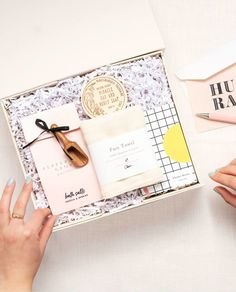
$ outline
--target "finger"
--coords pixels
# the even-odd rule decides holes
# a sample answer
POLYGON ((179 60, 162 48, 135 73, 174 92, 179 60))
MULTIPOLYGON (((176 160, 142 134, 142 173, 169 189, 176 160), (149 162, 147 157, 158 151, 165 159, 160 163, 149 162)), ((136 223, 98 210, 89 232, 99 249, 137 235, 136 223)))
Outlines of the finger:
POLYGON ((236 159, 234 159, 228 164, 232 165, 236 165, 236 159))
POLYGON ((9 179, 3 191, 3 193, 0 202, 0 225, 3 224, 9 224, 10 218, 10 206, 12 197, 15 187, 15 180, 11 178, 12 179, 9 179))
MULTIPOLYGON (((24 216, 25 214, 26 209, 32 190, 32 182, 30 177, 26 177, 25 183, 23 187, 20 195, 17 200, 13 209, 13 213, 18 214, 16 215, 24 216)), ((19 219, 16 220, 19 221, 19 219)))
POLYGON ((221 173, 219 170, 218 172, 211 174, 210 175, 211 179, 214 180, 214 181, 224 185, 235 190, 236 190, 236 177, 232 175, 221 173))
POLYGON ((225 201, 226 202, 234 207, 236 207, 236 196, 234 195, 229 191, 226 188, 219 186, 214 189, 214 190, 222 196, 222 197, 225 201))
POLYGON ((35 232, 39 233, 42 227, 42 225, 46 218, 51 214, 51 210, 48 208, 40 208, 36 210, 35 210, 31 218, 27 224, 26 224, 30 229, 35 231, 35 232))
POLYGON ((1 210, 5 213, 6 212, 8 213, 10 208, 11 200, 15 187, 15 182, 12 178, 10 179, 9 179, 3 191, 2 197, 0 201, 1 210))
POLYGON ((222 173, 231 175, 236 176, 236 165, 230 164, 226 166, 219 169, 218 170, 217 172, 221 172, 222 173))
POLYGON ((45 249, 48 241, 51 235, 53 228, 54 225, 57 218, 57 216, 50 215, 47 219, 39 234, 40 242, 41 251, 44 252, 45 249))

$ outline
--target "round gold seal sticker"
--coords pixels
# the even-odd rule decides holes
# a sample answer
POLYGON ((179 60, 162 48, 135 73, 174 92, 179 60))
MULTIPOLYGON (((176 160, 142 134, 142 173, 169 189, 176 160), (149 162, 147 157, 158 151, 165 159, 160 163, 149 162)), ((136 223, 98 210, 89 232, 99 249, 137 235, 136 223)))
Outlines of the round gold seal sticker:
POLYGON ((121 110, 125 108, 127 103, 127 93, 123 85, 118 80, 113 77, 102 75, 104 76, 99 76, 94 78, 87 83, 82 92, 81 100, 83 108, 86 114, 91 118, 121 110))

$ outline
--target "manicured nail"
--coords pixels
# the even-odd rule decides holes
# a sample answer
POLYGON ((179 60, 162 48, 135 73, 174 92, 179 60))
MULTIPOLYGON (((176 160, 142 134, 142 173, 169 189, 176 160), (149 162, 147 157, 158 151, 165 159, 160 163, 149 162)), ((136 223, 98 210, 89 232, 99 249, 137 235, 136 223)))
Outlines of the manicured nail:
POLYGON ((31 176, 29 175, 28 174, 25 178, 25 183, 28 184, 31 182, 31 176))
POLYGON ((209 173, 208 174, 209 178, 210 177, 214 175, 215 173, 216 172, 211 172, 209 173))
POLYGON ((7 182, 7 186, 9 186, 15 183, 15 180, 13 178, 9 178, 7 182))
POLYGON ((219 169, 216 169, 216 170, 209 173, 208 174, 210 177, 217 173, 219 169))
POLYGON ((216 193, 221 195, 221 194, 217 189, 213 189, 213 191, 217 192, 216 193))

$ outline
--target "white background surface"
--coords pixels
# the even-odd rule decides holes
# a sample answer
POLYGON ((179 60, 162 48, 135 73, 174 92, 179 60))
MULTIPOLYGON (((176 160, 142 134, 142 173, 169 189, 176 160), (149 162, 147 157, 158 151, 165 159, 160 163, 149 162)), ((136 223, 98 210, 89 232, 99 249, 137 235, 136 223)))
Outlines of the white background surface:
MULTIPOLYGON (((236 2, 231 0, 150 0, 152 10, 166 46, 166 62, 177 106, 193 156, 205 184, 203 188, 132 210, 128 212, 114 215, 104 219, 62 231, 53 234, 34 285, 34 292, 94 291, 99 292, 160 292, 185 291, 230 292, 236 291, 236 210, 224 203, 220 197, 212 191, 213 184, 208 178, 207 173, 225 164, 235 157, 236 147, 236 128, 233 126, 201 134, 195 132, 190 106, 174 73, 180 68, 195 60, 206 52, 236 37, 236 2)), ((3 77, 5 70, 9 75, 0 89, 1 96, 6 89, 15 94, 15 86, 18 82, 17 75, 23 80, 24 69, 14 68, 13 55, 21 53, 26 69, 32 65, 30 46, 30 40, 24 30, 24 43, 20 38, 19 20, 26 21, 29 15, 35 14, 40 18, 36 11, 40 2, 46 6, 44 1, 6 1, 0 0, 0 19, 4 18, 7 22, 1 22, 0 33, 1 44, 0 51, 0 72, 3 77), (6 44, 2 50, 2 43, 11 44, 7 50, 6 44), (11 67, 1 66, 8 61, 11 67)), ((14 176, 20 186, 23 182, 23 176, 2 113, 0 117, 0 184, 2 188, 8 177, 14 176)), ((70 21, 68 14, 63 15, 63 5, 70 5, 70 1, 48 1, 48 5, 66 22, 70 21)), ((109 1, 88 1, 93 12, 93 3, 101 3, 108 15, 113 3, 119 3, 115 0, 109 1)), ((76 2, 79 16, 83 10, 84 1, 78 0, 76 2)), ((32 210, 32 204, 29 205, 28 215, 32 210)), ((35 33, 41 30, 39 25, 35 33)), ((30 22, 25 27, 30 28, 30 22)))

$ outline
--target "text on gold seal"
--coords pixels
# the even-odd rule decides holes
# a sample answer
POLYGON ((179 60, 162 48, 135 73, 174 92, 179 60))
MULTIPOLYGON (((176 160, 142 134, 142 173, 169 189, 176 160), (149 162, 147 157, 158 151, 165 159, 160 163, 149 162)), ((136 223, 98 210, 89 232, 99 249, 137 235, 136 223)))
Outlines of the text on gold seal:
POLYGON ((95 117, 100 115, 104 115, 115 111, 125 109, 127 102, 127 93, 124 87, 121 82, 113 77, 109 76, 97 76, 88 82, 82 91, 81 101, 83 108, 87 115, 91 117, 95 117))

